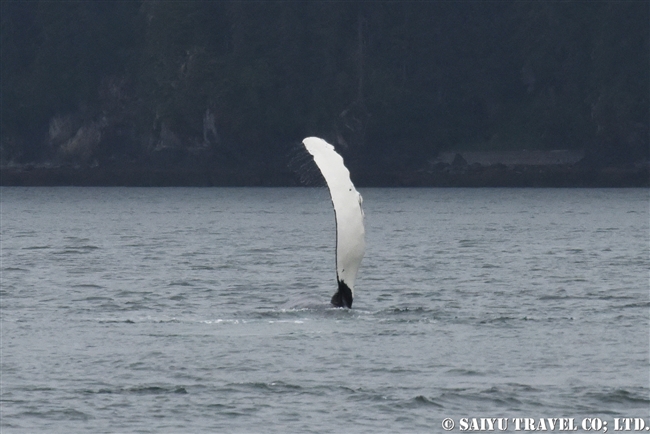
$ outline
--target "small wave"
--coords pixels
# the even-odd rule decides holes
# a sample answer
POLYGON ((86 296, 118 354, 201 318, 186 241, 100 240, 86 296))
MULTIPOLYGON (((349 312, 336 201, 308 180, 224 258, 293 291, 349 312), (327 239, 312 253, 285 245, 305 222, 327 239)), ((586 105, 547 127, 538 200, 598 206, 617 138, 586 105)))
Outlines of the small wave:
POLYGON ((513 321, 520 320, 528 321, 529 319, 528 317, 516 318, 517 317, 507 316, 498 316, 498 317, 486 319, 479 321, 479 324, 486 324, 505 323, 513 321))
POLYGON ((587 395, 605 404, 610 404, 614 403, 619 404, 637 404, 646 407, 650 404, 650 400, 647 396, 647 391, 644 394, 632 392, 624 389, 616 389, 611 391, 602 393, 588 393, 587 395))
POLYGON ((87 242, 91 240, 88 238, 83 238, 72 236, 65 236, 64 239, 71 241, 83 242, 87 242))
POLYGON ((197 265, 189 267, 193 270, 203 270, 210 271, 215 270, 215 267, 211 266, 201 265, 197 265))
POLYGON ((417 406, 432 406, 441 408, 445 408, 442 404, 438 403, 434 400, 430 398, 426 397, 422 395, 419 395, 409 401, 409 403, 413 403, 417 406))
POLYGON ((172 394, 186 394, 188 393, 185 387, 171 387, 149 386, 141 386, 124 390, 126 393, 130 393, 147 395, 172 394))
POLYGON ((121 324, 119 323, 128 324, 150 323, 159 324, 176 323, 180 323, 181 321, 174 317, 168 318, 139 317, 132 317, 130 318, 96 318, 86 319, 89 321, 97 322, 101 324, 121 324))
POLYGON ((269 320, 268 322, 269 324, 280 323, 287 323, 302 324, 306 321, 304 319, 302 320, 269 320))
POLYGON ((392 309, 385 311, 387 312, 395 314, 416 313, 422 313, 429 312, 430 310, 426 308, 422 307, 408 308, 410 307, 397 307, 393 308, 390 308, 392 309))
POLYGON ((115 319, 101 320, 102 319, 98 320, 98 323, 103 324, 113 324, 118 323, 135 324, 135 321, 134 321, 130 319, 115 319))
POLYGON ((235 324, 244 323, 245 321, 237 319, 216 319, 212 320, 202 320, 199 322, 206 324, 235 324))
POLYGON ((408 374, 417 375, 421 371, 406 368, 402 367, 380 367, 376 368, 370 368, 368 372, 377 373, 385 373, 394 375, 395 374, 408 374))
POLYGON ((86 254, 91 252, 92 251, 99 249, 99 247, 95 246, 75 246, 73 247, 67 247, 60 251, 55 252, 53 253, 57 255, 76 254, 86 254))
POLYGON ((17 267, 6 267, 2 269, 3 272, 10 271, 18 271, 25 272, 29 271, 29 270, 17 267))
POLYGON ((619 306, 616 306, 616 308, 624 309, 625 308, 650 308, 650 302, 638 302, 636 303, 632 303, 619 306))
POLYGON ((304 296, 302 297, 298 297, 289 301, 280 306, 279 312, 291 312, 311 310, 319 310, 332 309, 333 307, 330 303, 320 298, 312 296, 304 296))
POLYGON ((446 373, 451 375, 470 376, 485 376, 485 373, 479 372, 480 371, 471 370, 460 368, 451 368, 453 369, 449 369, 446 373))
POLYGON ((108 302, 110 303, 106 306, 115 306, 113 298, 109 297, 101 296, 88 296, 90 297, 86 297, 77 299, 73 299, 72 302, 108 302))
POLYGON ((40 411, 26 411, 13 416, 17 419, 20 419, 24 417, 32 417, 53 420, 59 420, 63 421, 78 420, 86 421, 92 418, 90 415, 72 408, 65 408, 67 409, 40 411))
POLYGON ((538 297, 538 300, 565 300, 578 298, 582 298, 583 297, 579 297, 564 295, 546 295, 538 297))
POLYGON ((494 405, 495 404, 500 407, 510 408, 521 405, 521 401, 518 396, 520 391, 515 388, 509 387, 505 390, 497 387, 493 387, 484 390, 466 389, 462 388, 445 390, 436 400, 442 404, 446 403, 455 404, 462 403, 463 406, 467 406, 467 401, 482 402, 489 402, 494 405))
POLYGON ((106 387, 95 390, 84 390, 83 393, 88 394, 124 394, 147 395, 181 394, 187 394, 188 392, 185 386, 153 386, 141 385, 141 386, 110 388, 106 388, 106 387))
POLYGON ((281 381, 274 381, 272 382, 249 382, 229 383, 225 385, 225 388, 229 390, 236 389, 252 389, 257 391, 261 390, 277 392, 289 392, 294 393, 298 391, 302 391, 303 387, 299 385, 288 383, 281 381))
POLYGON ((505 386, 506 387, 515 391, 520 392, 540 392, 541 390, 530 385, 518 383, 506 383, 505 386))
POLYGON ((76 285, 71 285, 72 288, 78 288, 97 289, 106 289, 103 286, 94 284, 74 284, 76 285))

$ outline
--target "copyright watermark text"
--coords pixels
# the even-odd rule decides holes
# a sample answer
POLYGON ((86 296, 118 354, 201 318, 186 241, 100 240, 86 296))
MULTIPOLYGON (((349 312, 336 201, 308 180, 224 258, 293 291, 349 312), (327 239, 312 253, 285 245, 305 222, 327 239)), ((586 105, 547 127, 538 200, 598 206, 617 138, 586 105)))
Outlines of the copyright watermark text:
POLYGON ((463 417, 458 419, 446 418, 442 421, 442 428, 446 431, 456 430, 461 431, 487 432, 494 431, 520 431, 525 432, 548 431, 568 431, 597 432, 605 433, 609 430, 616 432, 650 432, 650 424, 644 418, 615 418, 608 420, 597 417, 588 417, 580 419, 572 418, 502 418, 463 417))

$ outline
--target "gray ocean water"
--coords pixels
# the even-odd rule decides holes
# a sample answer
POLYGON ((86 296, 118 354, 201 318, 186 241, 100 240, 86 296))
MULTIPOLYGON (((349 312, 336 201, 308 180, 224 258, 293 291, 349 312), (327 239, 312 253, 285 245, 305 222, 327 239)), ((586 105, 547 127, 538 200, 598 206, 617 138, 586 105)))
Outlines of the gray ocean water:
POLYGON ((326 188, 255 189, 251 188, 1 188, 1 433, 46 432, 240 433, 325 432, 367 433, 442 432, 441 421, 448 417, 600 417, 611 422, 612 417, 648 417, 650 413, 650 324, 649 191, 644 189, 363 189, 368 244, 351 311, 327 307, 335 288, 333 213, 326 188))

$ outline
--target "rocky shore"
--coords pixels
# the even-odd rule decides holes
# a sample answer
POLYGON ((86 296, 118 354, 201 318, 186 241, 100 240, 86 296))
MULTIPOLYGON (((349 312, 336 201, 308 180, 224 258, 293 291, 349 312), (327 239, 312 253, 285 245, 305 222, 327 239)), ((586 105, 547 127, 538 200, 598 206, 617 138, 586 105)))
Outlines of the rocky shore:
MULTIPOLYGON (((650 187, 650 176, 647 164, 630 167, 612 167, 596 169, 577 165, 550 165, 544 166, 495 164, 487 166, 479 164, 453 164, 438 162, 427 169, 413 170, 375 170, 359 168, 353 171, 353 180, 358 187, 572 187, 592 188, 597 187, 650 187)), ((154 168, 140 167, 116 168, 62 166, 58 167, 30 165, 18 165, 0 167, 0 185, 5 186, 193 186, 201 187, 218 186, 300 186, 299 176, 289 170, 223 170, 154 168)))

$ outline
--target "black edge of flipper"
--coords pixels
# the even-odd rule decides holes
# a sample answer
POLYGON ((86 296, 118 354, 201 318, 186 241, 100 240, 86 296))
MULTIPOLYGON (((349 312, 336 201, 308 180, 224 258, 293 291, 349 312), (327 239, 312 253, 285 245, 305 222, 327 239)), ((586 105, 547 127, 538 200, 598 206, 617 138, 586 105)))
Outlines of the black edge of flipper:
POLYGON ((351 290, 344 281, 338 280, 338 290, 333 296, 331 300, 331 304, 336 307, 340 307, 351 308, 353 300, 352 292, 351 290))

